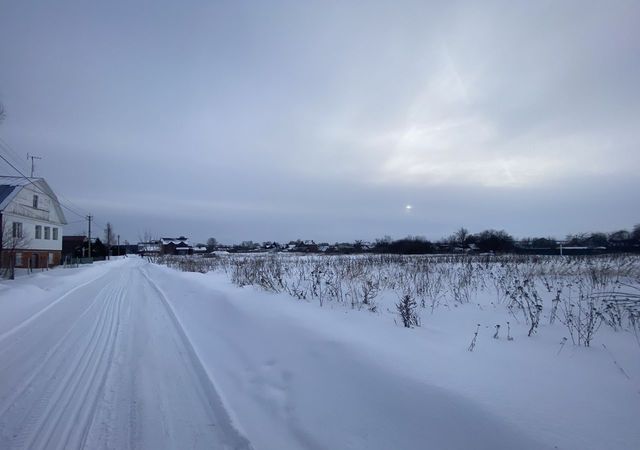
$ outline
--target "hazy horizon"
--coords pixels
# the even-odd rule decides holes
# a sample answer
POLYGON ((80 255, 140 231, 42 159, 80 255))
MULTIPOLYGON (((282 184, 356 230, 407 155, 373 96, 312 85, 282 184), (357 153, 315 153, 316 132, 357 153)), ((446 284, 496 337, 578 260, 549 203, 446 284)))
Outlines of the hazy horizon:
MULTIPOLYGON (((464 226, 473 232, 502 228, 516 237, 551 236, 560 239, 571 233, 628 229, 640 221, 639 135, 640 123, 640 2, 446 2, 184 2, 153 1, 89 3, 66 0, 50 4, 0 1, 0 100, 7 114, 0 126, 0 152, 27 174, 27 154, 38 156, 35 175, 44 177, 65 204, 96 217, 97 234, 108 220, 122 238, 134 242, 147 231, 158 237, 184 235, 199 243, 211 236, 222 242, 310 239, 329 242, 419 235, 435 241, 464 226)), ((66 235, 84 231, 87 222, 67 211, 66 235)), ((0 175, 16 174, 0 161, 0 175)))

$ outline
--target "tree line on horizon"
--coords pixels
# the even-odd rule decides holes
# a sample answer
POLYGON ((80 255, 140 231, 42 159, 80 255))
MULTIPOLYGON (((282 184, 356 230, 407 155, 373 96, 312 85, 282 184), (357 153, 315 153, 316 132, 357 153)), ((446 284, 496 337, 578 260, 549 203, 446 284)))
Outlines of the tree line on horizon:
POLYGON ((207 249, 211 251, 221 248, 233 252, 270 251, 287 251, 309 253, 381 253, 404 254, 423 254, 447 252, 455 252, 506 253, 510 252, 527 253, 558 253, 561 246, 567 250, 596 252, 601 251, 632 252, 640 252, 640 224, 636 224, 632 230, 620 230, 610 233, 598 232, 570 234, 563 241, 550 237, 531 237, 516 239, 506 231, 490 229, 471 234, 466 228, 462 227, 448 237, 435 241, 431 241, 421 236, 409 236, 395 240, 389 236, 377 239, 371 244, 360 240, 331 244, 300 240, 290 241, 287 245, 271 241, 260 243, 248 241, 229 246, 220 246, 215 238, 209 238, 206 245, 207 249))

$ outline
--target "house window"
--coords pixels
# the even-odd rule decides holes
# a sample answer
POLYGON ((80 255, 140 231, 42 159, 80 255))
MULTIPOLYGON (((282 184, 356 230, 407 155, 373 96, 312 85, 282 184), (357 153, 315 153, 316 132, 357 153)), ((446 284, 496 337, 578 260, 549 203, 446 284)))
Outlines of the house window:
POLYGON ((53 265, 54 258, 54 254, 52 253, 48 253, 48 265, 53 265))
POLYGON ((38 195, 33 195, 33 208, 36 209, 38 208, 38 195))
POLYGON ((53 236, 53 240, 58 240, 58 228, 55 228, 55 226, 52 230, 53 236))
POLYGON ((22 266, 22 254, 21 252, 17 252, 15 255, 15 266, 19 266, 18 267, 22 266))
POLYGON ((35 228, 35 238, 38 239, 42 239, 42 226, 40 225, 36 225, 35 228))
POLYGON ((12 235, 13 238, 22 238, 23 234, 22 223, 18 222, 13 222, 12 235))
POLYGON ((51 231, 50 227, 44 227, 44 239, 49 240, 51 238, 50 235, 50 231, 51 231))

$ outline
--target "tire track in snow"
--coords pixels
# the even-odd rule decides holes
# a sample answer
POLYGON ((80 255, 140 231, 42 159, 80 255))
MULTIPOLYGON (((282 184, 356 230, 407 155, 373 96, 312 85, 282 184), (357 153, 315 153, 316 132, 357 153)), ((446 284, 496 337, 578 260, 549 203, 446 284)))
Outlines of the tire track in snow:
MULTIPOLYGON (((84 323, 77 321, 75 326, 71 328, 48 355, 45 361, 32 376, 28 384, 17 397, 18 401, 14 401, 6 411, 7 420, 12 419, 14 426, 19 425, 19 432, 11 436, 11 442, 12 448, 24 448, 29 435, 38 423, 60 384, 73 375, 73 371, 69 371, 77 366, 92 344, 97 335, 99 323, 95 323, 93 328, 85 329, 86 322, 84 323), (73 337, 78 335, 90 334, 89 341, 80 339, 79 345, 84 343, 83 351, 79 354, 73 337)), ((93 304, 100 304, 95 318, 100 318, 109 303, 100 302, 112 288, 108 285, 97 294, 93 304)), ((86 320, 92 320, 91 316, 86 320)))
MULTIPOLYGON (((65 353, 74 351, 73 342, 68 342, 72 333, 67 334, 47 359, 53 364, 58 363, 51 375, 44 383, 44 392, 40 392, 40 397, 31 407, 19 433, 11 439, 11 448, 35 449, 80 448, 91 422, 93 412, 100 395, 113 354, 119 321, 119 313, 126 288, 121 275, 118 280, 101 291, 96 297, 95 302, 103 302, 94 320, 92 332, 79 353, 67 364, 65 353)), ((82 332, 81 327, 77 327, 76 332, 82 332)))
POLYGON ((92 392, 89 385, 85 392, 84 399, 89 405, 86 410, 78 410, 76 414, 76 420, 68 422, 72 428, 65 444, 65 448, 70 448, 69 443, 79 442, 78 448, 83 448, 96 411, 97 405, 105 385, 109 369, 111 367, 116 347, 116 343, 120 326, 120 313, 124 296, 124 289, 118 297, 114 315, 112 317, 109 335, 110 341, 108 346, 106 346, 101 361, 104 359, 104 355, 107 354, 107 359, 98 375, 98 367, 94 372, 91 379, 95 380, 100 379, 97 385, 92 392), (75 422, 80 422, 85 425, 81 427, 75 426, 75 422))
POLYGON ((77 418, 81 410, 86 407, 88 394, 95 375, 100 366, 104 364, 103 359, 109 344, 114 316, 114 298, 122 293, 116 291, 105 299, 105 306, 102 310, 90 341, 77 361, 67 373, 62 385, 58 385, 56 390, 51 398, 47 403, 47 408, 39 417, 38 427, 32 431, 27 428, 25 432, 31 435, 31 440, 26 447, 30 449, 49 448, 77 448, 77 446, 67 445, 69 438, 69 425, 83 429, 86 424, 82 422, 75 424, 69 417, 77 418), (63 438, 66 442, 61 446, 52 441, 52 437, 58 437, 58 444, 63 438), (60 430, 60 421, 64 418, 67 426, 60 430))
MULTIPOLYGON (((78 318, 76 318, 67 331, 46 354, 45 358, 41 362, 32 372, 30 376, 19 386, 14 389, 13 395, 0 405, 0 417, 2 417, 14 404, 17 399, 24 394, 31 384, 43 371, 53 356, 57 354, 58 349, 67 342, 68 337, 76 331, 76 327, 81 323, 85 316, 91 312, 103 293, 110 286, 105 286, 78 318)), ((8 351, 12 348, 8 346, 2 350, 8 351)))
POLYGON ((207 402, 211 412, 217 420, 216 425, 222 429, 227 437, 233 442, 233 448, 249 450, 253 448, 249 441, 234 425, 229 414, 204 366, 187 335, 167 297, 160 287, 156 284, 145 270, 138 268, 139 272, 147 281, 153 290, 157 293, 166 312, 172 323, 176 333, 180 339, 197 380, 205 393, 207 402))
POLYGON ((97 406, 105 384, 109 370, 112 364, 119 332, 122 303, 123 303, 126 292, 126 283, 123 282, 117 296, 114 300, 115 304, 113 308, 113 313, 110 317, 110 324, 108 336, 109 340, 107 345, 104 346, 101 356, 98 360, 102 364, 102 368, 96 367, 89 379, 93 380, 91 384, 87 384, 81 405, 85 409, 77 409, 74 420, 68 421, 67 435, 67 439, 64 448, 74 448, 70 443, 78 443, 77 448, 83 448, 96 411, 97 406), (83 423, 82 428, 76 425, 78 422, 83 423))
POLYGON ((162 291, 139 267, 129 266, 108 271, 107 285, 96 281, 86 289, 58 298, 56 307, 36 321, 31 320, 13 331, 15 338, 5 340, 0 348, 12 357, 3 366, 8 381, 0 408, 0 449, 11 449, 141 448, 148 449, 190 448, 251 449, 250 443, 236 429, 204 368, 162 291))
POLYGON ((93 279, 72 288, 40 310, 11 329, 1 334, 0 335, 0 344, 7 339, 19 331, 25 328, 70 295, 78 290, 95 282, 104 277, 108 273, 104 273, 93 279))

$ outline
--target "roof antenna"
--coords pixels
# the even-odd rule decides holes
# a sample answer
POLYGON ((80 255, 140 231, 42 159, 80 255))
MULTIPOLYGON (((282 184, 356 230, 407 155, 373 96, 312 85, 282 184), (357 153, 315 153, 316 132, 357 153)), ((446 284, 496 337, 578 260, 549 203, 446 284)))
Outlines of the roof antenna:
POLYGON ((34 176, 34 160, 41 160, 44 158, 37 156, 33 155, 29 155, 27 152, 27 159, 31 159, 31 173, 30 177, 33 178, 34 176))

